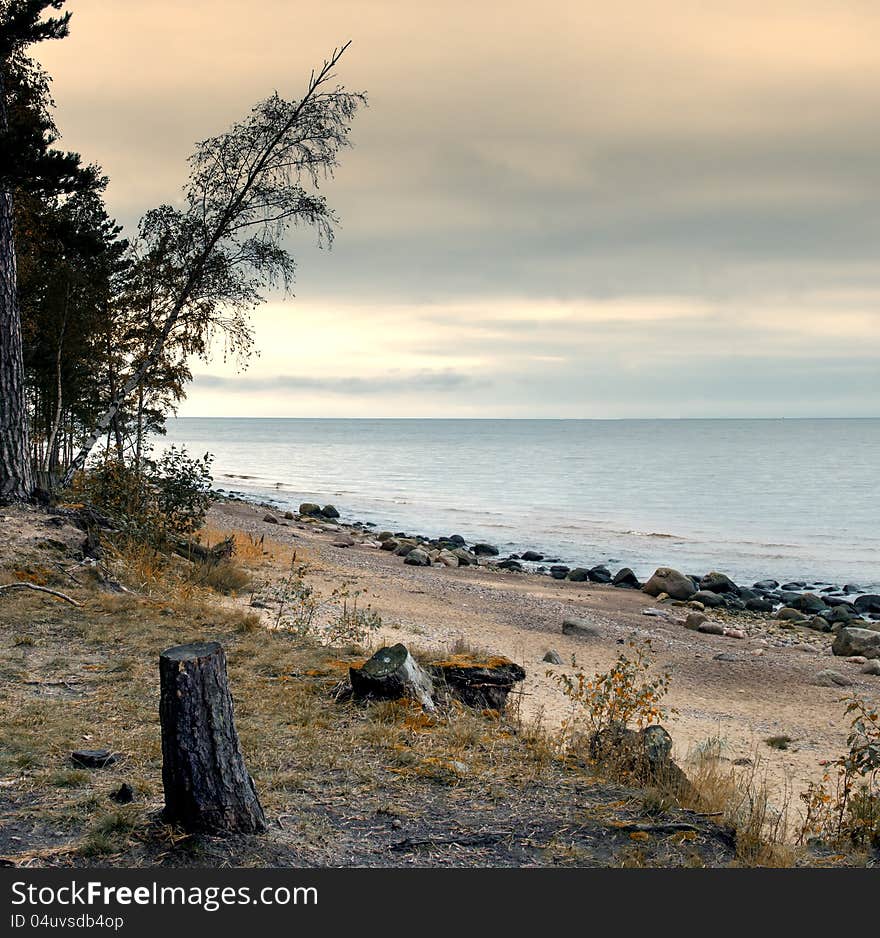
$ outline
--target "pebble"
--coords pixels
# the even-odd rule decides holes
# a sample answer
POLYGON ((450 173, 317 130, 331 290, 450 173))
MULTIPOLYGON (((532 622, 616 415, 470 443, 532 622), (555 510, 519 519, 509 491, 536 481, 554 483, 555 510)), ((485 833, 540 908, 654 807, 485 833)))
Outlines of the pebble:
POLYGON ((861 673, 880 676, 880 659, 869 659, 864 665, 861 670, 861 673))

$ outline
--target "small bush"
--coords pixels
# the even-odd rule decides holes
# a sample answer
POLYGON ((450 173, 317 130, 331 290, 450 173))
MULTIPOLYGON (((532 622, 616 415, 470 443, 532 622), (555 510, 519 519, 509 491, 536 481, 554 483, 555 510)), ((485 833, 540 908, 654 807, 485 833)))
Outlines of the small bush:
POLYGON ((72 497, 86 502, 110 516, 127 532, 160 546, 170 538, 189 537, 201 526, 210 505, 212 480, 210 472, 212 458, 210 453, 199 459, 191 458, 184 450, 171 447, 157 460, 148 460, 138 469, 115 459, 108 459, 92 468, 78 479, 72 497))
POLYGON ((845 700, 845 714, 852 717, 847 741, 848 751, 829 765, 821 783, 812 783, 801 796, 805 806, 803 822, 799 835, 799 843, 815 837, 838 845, 851 844, 859 848, 880 844, 880 713, 857 696, 845 700))
POLYGON ((669 688, 670 676, 668 672, 649 678, 651 646, 649 640, 642 643, 629 642, 627 651, 621 653, 609 671, 588 677, 572 657, 572 665, 577 669, 573 676, 548 670, 545 674, 561 688, 571 703, 571 712, 562 725, 563 739, 570 742, 578 732, 586 729, 592 738, 616 726, 626 728, 633 724, 639 729, 662 721, 670 711, 660 705, 669 688))

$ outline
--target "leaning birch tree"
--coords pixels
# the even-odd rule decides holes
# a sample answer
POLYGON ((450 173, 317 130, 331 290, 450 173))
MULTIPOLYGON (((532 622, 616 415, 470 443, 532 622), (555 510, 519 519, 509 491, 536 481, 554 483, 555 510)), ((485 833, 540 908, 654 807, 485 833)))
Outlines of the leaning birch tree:
POLYGON ((314 228, 321 243, 331 243, 337 219, 318 190, 322 181, 334 174, 340 149, 349 144, 350 125, 358 108, 366 103, 366 96, 333 84, 335 67, 350 44, 344 44, 311 75, 302 98, 287 101, 276 93, 253 108, 249 116, 222 134, 199 143, 190 161, 191 170, 182 210, 168 205, 147 212, 140 224, 137 248, 142 263, 162 275, 152 285, 151 314, 156 335, 144 356, 136 362, 69 466, 63 483, 67 485, 84 465, 93 447, 106 434, 123 402, 142 382, 172 340, 193 348, 206 348, 211 335, 222 332, 233 350, 246 354, 253 342, 247 314, 261 302, 264 288, 280 283, 287 289, 294 275, 294 260, 282 244, 289 227, 304 224, 314 228))

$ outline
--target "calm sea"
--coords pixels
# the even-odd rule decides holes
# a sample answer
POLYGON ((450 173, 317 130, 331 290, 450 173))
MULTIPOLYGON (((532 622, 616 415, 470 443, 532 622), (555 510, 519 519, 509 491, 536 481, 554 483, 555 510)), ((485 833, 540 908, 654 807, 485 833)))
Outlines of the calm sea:
POLYGON ((346 520, 374 521, 377 527, 428 535, 461 533, 468 541, 489 540, 506 552, 534 548, 570 564, 630 566, 643 578, 663 563, 697 574, 718 568, 744 584, 763 577, 859 584, 864 588, 880 589, 880 419, 616 421, 570 420, 432 420, 180 418, 170 422, 167 443, 185 444, 193 453, 213 452, 215 486, 295 509, 301 501, 333 502, 346 520))

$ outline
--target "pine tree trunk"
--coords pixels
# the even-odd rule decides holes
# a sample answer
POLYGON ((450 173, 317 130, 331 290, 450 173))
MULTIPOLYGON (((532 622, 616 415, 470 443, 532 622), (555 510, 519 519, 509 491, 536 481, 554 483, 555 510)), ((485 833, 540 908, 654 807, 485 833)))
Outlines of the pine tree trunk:
MULTIPOLYGON (((17 276, 14 237, 13 197, 11 191, 1 191, 0 196, 0 501, 26 500, 32 495, 34 485, 30 455, 28 419, 26 404, 20 315, 17 293, 17 276)), ((2 69, 0 69, 0 129, 5 132, 7 128, 5 93, 2 69)))
POLYGON ((160 711, 166 820, 191 831, 252 833, 265 830, 266 822, 253 782, 245 767, 234 725, 232 701, 227 682, 225 652, 218 642, 197 642, 167 649, 160 655, 160 711))

